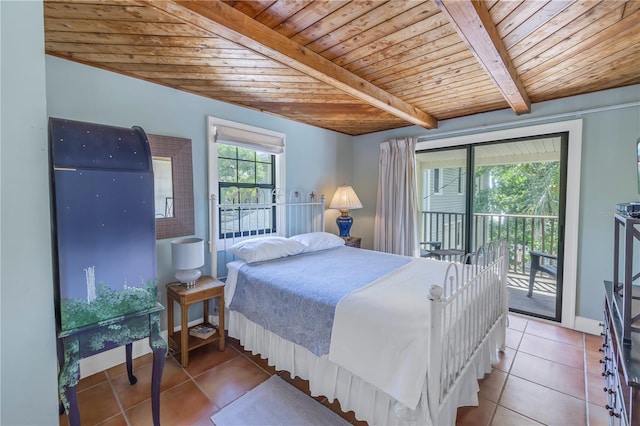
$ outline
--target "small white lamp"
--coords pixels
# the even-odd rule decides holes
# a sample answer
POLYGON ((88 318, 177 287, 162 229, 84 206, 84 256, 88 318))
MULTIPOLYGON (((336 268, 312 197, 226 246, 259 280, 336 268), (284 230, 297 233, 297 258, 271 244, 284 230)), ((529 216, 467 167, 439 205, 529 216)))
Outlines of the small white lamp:
POLYGON ((330 209, 336 209, 340 210, 341 214, 336 220, 336 222, 340 232, 340 237, 349 237, 350 229, 354 219, 348 215, 349 210, 361 208, 363 207, 358 197, 352 187, 344 185, 338 188, 329 206, 330 209))
POLYGON ((175 275, 176 279, 182 283, 187 287, 195 286, 196 282, 201 275, 201 271, 198 268, 204 265, 204 248, 203 239, 197 238, 184 238, 171 241, 172 251, 172 263, 173 267, 176 271, 175 275))

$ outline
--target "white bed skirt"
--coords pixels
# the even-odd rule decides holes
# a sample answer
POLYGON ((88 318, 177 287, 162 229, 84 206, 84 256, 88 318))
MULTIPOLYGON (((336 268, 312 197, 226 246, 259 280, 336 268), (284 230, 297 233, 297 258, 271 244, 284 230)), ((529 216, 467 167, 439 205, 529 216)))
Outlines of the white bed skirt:
MULTIPOLYGON (((309 381, 311 396, 325 396, 332 403, 336 398, 344 412, 354 411, 357 419, 366 421, 371 425, 429 425, 446 426, 455 424, 457 408, 461 406, 477 406, 478 380, 491 371, 491 366, 497 362, 497 348, 499 347, 505 321, 501 321, 484 339, 479 349, 462 373, 460 378, 450 394, 441 405, 439 413, 429 413, 426 392, 426 377, 421 398, 416 409, 411 410, 383 392, 324 357, 318 357, 305 348, 280 337, 249 320, 238 312, 228 311, 228 335, 239 340, 245 349, 268 360, 268 364, 279 370, 288 371, 293 377, 297 376, 309 381), (436 422, 431 420, 437 418, 436 422)), ((380 368, 393 368, 393 366, 380 366, 380 368)), ((425 356, 429 353, 425 347, 425 356)))

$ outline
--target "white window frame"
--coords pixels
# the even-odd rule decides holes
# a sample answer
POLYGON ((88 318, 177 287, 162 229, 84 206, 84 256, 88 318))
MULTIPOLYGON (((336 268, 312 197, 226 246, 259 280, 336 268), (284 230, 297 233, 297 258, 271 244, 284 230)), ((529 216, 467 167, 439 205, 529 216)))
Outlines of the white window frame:
MULTIPOLYGON (((218 224, 213 213, 214 202, 218 205, 218 159, 217 142, 275 154, 275 186, 280 193, 286 194, 285 181, 285 158, 286 134, 258 127, 210 116, 207 116, 208 159, 209 228, 209 251, 212 255, 212 270, 215 275, 217 268, 216 249, 220 244, 218 224)), ((279 213, 276 217, 276 230, 285 229, 285 216, 279 213)), ((240 241, 242 237, 235 240, 240 241)))

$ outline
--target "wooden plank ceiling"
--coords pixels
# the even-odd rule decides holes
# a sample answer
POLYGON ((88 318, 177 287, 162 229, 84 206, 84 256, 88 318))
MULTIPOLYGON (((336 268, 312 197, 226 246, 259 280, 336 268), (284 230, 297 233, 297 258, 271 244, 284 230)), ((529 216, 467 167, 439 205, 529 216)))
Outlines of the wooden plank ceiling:
POLYGON ((312 1, 308 0, 206 1, 44 0, 46 53, 211 98, 351 135, 358 135, 416 124, 431 129, 441 120, 506 108, 517 114, 529 113, 533 103, 640 83, 640 1, 498 0, 353 0, 312 1))

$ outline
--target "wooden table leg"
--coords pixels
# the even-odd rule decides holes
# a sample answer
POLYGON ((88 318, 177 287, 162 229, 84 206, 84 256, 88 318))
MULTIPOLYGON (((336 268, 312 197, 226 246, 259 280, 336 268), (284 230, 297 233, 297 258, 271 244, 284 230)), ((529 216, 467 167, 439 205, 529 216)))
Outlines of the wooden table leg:
POLYGON ((167 319, 168 325, 167 330, 168 340, 173 342, 174 346, 176 343, 173 337, 174 335, 174 301, 171 297, 167 297, 167 319))
POLYGON ((188 318, 188 305, 181 303, 180 310, 181 308, 181 343, 180 347, 181 355, 181 362, 182 366, 186 368, 188 365, 188 341, 189 337, 188 318))
POLYGON ((221 294, 218 298, 218 311, 219 321, 218 332, 220 333, 219 346, 220 351, 225 351, 225 336, 224 313, 224 294, 221 294))

